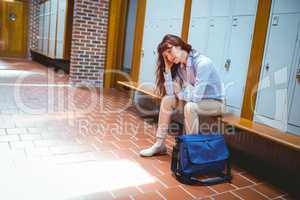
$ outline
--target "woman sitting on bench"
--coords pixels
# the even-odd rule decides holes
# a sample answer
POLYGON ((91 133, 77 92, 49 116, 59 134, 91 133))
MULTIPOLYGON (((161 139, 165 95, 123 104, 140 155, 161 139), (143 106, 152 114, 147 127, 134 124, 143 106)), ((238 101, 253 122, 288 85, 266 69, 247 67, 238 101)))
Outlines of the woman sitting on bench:
POLYGON ((152 146, 139 152, 141 156, 151 156, 159 154, 165 154, 167 149, 164 143, 166 137, 168 133, 168 127, 170 123, 172 114, 174 110, 184 112, 184 121, 186 134, 194 134, 199 133, 199 115, 207 115, 211 116, 216 115, 220 115, 223 111, 224 107, 223 98, 223 85, 217 72, 209 58, 199 53, 177 36, 168 34, 164 37, 162 41, 158 46, 158 57, 156 75, 156 86, 159 94, 163 96, 160 108, 158 127, 156 134, 156 143, 152 146))

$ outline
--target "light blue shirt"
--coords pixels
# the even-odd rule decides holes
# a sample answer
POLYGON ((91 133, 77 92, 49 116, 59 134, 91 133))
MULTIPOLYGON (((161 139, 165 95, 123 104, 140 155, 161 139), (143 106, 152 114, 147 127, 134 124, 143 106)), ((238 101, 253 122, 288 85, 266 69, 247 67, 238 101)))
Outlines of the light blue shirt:
POLYGON ((166 95, 175 95, 181 100, 189 102, 198 102, 204 99, 213 99, 222 100, 224 99, 223 88, 223 84, 220 77, 213 64, 211 60, 207 57, 199 53, 195 50, 192 50, 188 56, 186 67, 182 67, 178 68, 178 76, 173 80, 170 72, 164 72, 166 95), (177 80, 180 79, 184 82, 182 89, 178 92, 174 91, 173 82, 177 80))

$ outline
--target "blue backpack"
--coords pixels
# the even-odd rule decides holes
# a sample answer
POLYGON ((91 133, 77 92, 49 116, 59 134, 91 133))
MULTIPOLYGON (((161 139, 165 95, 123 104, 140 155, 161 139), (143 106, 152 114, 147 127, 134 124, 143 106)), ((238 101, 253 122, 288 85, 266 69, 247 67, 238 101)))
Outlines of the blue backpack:
POLYGON ((201 134, 195 135, 185 135, 176 137, 176 143, 173 148, 171 165, 171 169, 176 178, 182 183, 187 184, 192 184, 209 185, 232 180, 231 171, 229 158, 229 154, 223 135, 215 133, 211 133, 208 135, 201 134), (199 176, 205 176, 207 175, 214 175, 214 177, 200 179, 199 176))

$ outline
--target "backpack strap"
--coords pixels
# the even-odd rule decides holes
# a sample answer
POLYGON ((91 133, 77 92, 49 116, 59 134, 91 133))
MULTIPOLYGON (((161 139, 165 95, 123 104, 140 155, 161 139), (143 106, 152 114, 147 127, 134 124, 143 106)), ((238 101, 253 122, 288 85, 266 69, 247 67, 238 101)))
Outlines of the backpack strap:
POLYGON ((172 155, 171 166, 171 170, 175 175, 178 171, 179 167, 179 145, 177 142, 176 144, 173 148, 172 155))
POLYGON ((231 160, 227 159, 226 166, 226 172, 224 173, 219 174, 219 176, 210 178, 202 179, 197 178, 192 176, 185 176, 181 174, 178 170, 175 173, 172 169, 173 173, 177 180, 182 183, 192 185, 210 185, 228 181, 231 181, 232 178, 231 173, 231 166, 230 161, 231 160))

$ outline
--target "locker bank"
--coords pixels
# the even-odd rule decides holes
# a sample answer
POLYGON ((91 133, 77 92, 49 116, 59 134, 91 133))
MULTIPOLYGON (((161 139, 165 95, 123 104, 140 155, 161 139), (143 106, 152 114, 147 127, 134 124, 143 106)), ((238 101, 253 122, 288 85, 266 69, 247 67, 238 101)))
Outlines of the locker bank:
POLYGON ((300 0, 27 0, 0 0, 0 172, 0 187, 5 189, 0 194, 0 199, 175 199, 299 199, 300 161, 300 0), (230 151, 233 177, 231 182, 210 186, 192 186, 180 184, 170 172, 170 163, 175 137, 185 132, 184 115, 173 114, 165 141, 167 150, 166 154, 149 158, 141 157, 138 152, 155 143, 163 96, 157 93, 157 70, 159 57, 158 46, 166 34, 176 35, 198 52, 211 60, 221 80, 224 94, 224 114, 199 116, 200 125, 208 132, 223 134, 230 151))

